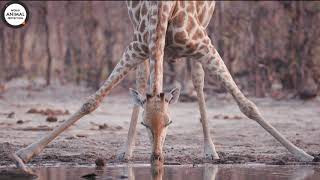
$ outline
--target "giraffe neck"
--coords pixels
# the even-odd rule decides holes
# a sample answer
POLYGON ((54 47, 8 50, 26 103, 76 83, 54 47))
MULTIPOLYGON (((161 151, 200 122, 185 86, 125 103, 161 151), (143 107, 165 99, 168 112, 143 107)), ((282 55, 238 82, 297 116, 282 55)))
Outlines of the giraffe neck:
POLYGON ((163 89, 163 61, 165 44, 166 34, 169 18, 169 14, 174 6, 174 2, 167 2, 161 1, 163 2, 150 2, 149 16, 150 20, 148 25, 149 27, 150 41, 149 39, 150 64, 154 75, 149 78, 153 81, 152 88, 152 94, 157 95, 161 93, 163 89))

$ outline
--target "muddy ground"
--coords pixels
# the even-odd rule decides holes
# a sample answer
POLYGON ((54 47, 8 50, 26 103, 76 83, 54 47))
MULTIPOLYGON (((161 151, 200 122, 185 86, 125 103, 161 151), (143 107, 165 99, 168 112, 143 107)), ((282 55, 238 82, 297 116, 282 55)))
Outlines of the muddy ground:
MULTIPOLYGON (((92 91, 70 85, 58 86, 52 86, 44 88, 24 83, 15 82, 6 85, 6 90, 0 96, 0 166, 11 165, 13 164, 8 156, 10 152, 26 146, 48 133, 53 128, 59 125, 75 111, 92 91), (54 119, 46 119, 52 115, 58 118, 54 119)), ((132 106, 128 90, 118 88, 109 96, 97 110, 79 121, 47 146, 43 152, 32 160, 31 164, 40 165, 45 163, 80 164, 89 165, 94 164, 95 158, 102 157, 109 163, 120 163, 114 158, 126 139, 132 106)), ((207 99, 209 122, 213 138, 218 152, 223 160, 211 163, 246 163, 287 164, 294 163, 293 156, 255 122, 248 119, 241 114, 236 104, 229 95, 221 94, 207 99)), ((292 142, 312 155, 318 155, 320 151, 320 98, 304 101, 291 99, 278 101, 267 98, 260 99, 250 98, 257 104, 265 118, 292 142)), ((201 125, 199 119, 198 107, 196 102, 181 102, 171 107, 171 116, 173 123, 169 128, 164 149, 166 162, 176 164, 192 164, 203 163, 203 138, 201 125)), ((138 123, 138 137, 132 162, 149 163, 150 145, 145 128, 138 123)))

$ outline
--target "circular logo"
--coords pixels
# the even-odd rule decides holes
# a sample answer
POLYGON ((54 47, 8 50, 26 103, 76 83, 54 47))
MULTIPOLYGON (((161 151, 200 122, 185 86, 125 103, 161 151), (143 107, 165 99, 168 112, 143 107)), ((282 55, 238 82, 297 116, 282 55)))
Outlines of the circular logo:
POLYGON ((26 6, 21 2, 13 1, 15 2, 10 2, 6 4, 5 5, 2 11, 2 18, 4 22, 5 23, 9 26, 14 28, 18 28, 24 26, 27 22, 29 16, 29 12, 26 6))

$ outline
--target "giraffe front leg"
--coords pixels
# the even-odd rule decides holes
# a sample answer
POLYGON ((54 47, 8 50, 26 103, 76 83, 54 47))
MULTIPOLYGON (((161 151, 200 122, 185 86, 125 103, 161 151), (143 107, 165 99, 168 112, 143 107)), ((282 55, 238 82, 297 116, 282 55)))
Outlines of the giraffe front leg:
POLYGON ((72 125, 82 117, 90 113, 95 110, 106 95, 108 95, 111 90, 126 76, 128 72, 136 67, 140 63, 145 59, 145 57, 141 57, 141 53, 135 52, 134 50, 137 45, 137 42, 132 42, 128 47, 124 53, 121 59, 114 69, 111 74, 105 82, 96 93, 89 97, 87 101, 81 106, 81 108, 62 124, 51 132, 34 143, 33 143, 25 148, 19 150, 13 155, 13 159, 16 163, 18 168, 25 169, 27 168, 24 164, 31 160, 34 156, 39 154, 45 147, 48 144, 56 138, 60 134, 65 130, 72 125))
POLYGON ((197 61, 193 61, 192 71, 192 79, 194 87, 197 93, 197 95, 199 107, 201 118, 201 122, 203 130, 204 138, 204 149, 205 159, 210 160, 219 159, 219 157, 216 151, 215 146, 211 138, 210 131, 208 127, 208 123, 206 107, 203 89, 204 85, 204 72, 201 63, 197 61))
POLYGON ((202 65, 207 68, 211 75, 217 77, 221 81, 224 86, 231 94, 237 103, 241 112, 249 118, 255 121, 259 124, 276 139, 293 154, 293 155, 297 160, 309 162, 315 158, 293 144, 288 140, 278 131, 269 123, 265 120, 259 111, 256 105, 251 101, 244 96, 235 83, 223 61, 218 53, 212 45, 210 44, 208 49, 203 52, 202 65))
MULTIPOLYGON (((134 150, 136 137, 136 127, 138 119, 140 108, 138 105, 134 105, 132 112, 130 125, 129 129, 126 143, 123 146, 117 156, 118 161, 124 161, 129 160, 131 159, 133 150, 134 150)), ((149 64, 147 60, 145 62, 140 64, 137 69, 136 72, 136 81, 138 92, 144 95, 146 92, 148 76, 149 76, 149 64)))
POLYGON ((138 105, 134 105, 132 112, 131 118, 130 125, 128 133, 126 142, 120 150, 117 155, 117 160, 120 161, 127 161, 131 159, 135 144, 136 136, 136 127, 138 119, 140 108, 138 105))

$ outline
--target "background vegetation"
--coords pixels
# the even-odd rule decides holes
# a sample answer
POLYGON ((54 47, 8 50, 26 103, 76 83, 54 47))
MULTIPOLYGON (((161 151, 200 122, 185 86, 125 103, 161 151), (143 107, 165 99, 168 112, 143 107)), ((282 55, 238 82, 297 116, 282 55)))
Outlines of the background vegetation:
MULTIPOLYGON (((208 29, 210 36, 223 58, 237 84, 249 94, 260 97, 269 96, 276 98, 290 97, 298 95, 299 97, 314 96, 319 92, 320 72, 320 2, 297 1, 235 2, 222 1, 217 3, 215 12, 208 29)), ((123 51, 132 38, 132 28, 127 13, 125 2, 59 2, 39 2, 25 2, 31 12, 31 16, 27 25, 23 28, 13 29, 6 26, 1 21, 0 26, 0 84, 18 77, 26 77, 30 80, 40 77, 45 78, 47 84, 55 82, 89 86, 95 89, 104 81, 119 59, 123 51)), ((166 78, 165 82, 172 85, 176 81, 182 83, 185 93, 190 86, 190 78, 188 74, 188 65, 186 61, 180 61, 173 65, 165 65, 166 78)), ((214 92, 224 92, 223 88, 213 79, 207 78, 206 91, 210 94, 214 92)), ((135 76, 129 76, 121 85, 126 87, 133 86, 135 76)), ((6 2, 0 1, 1 8, 6 2)))

